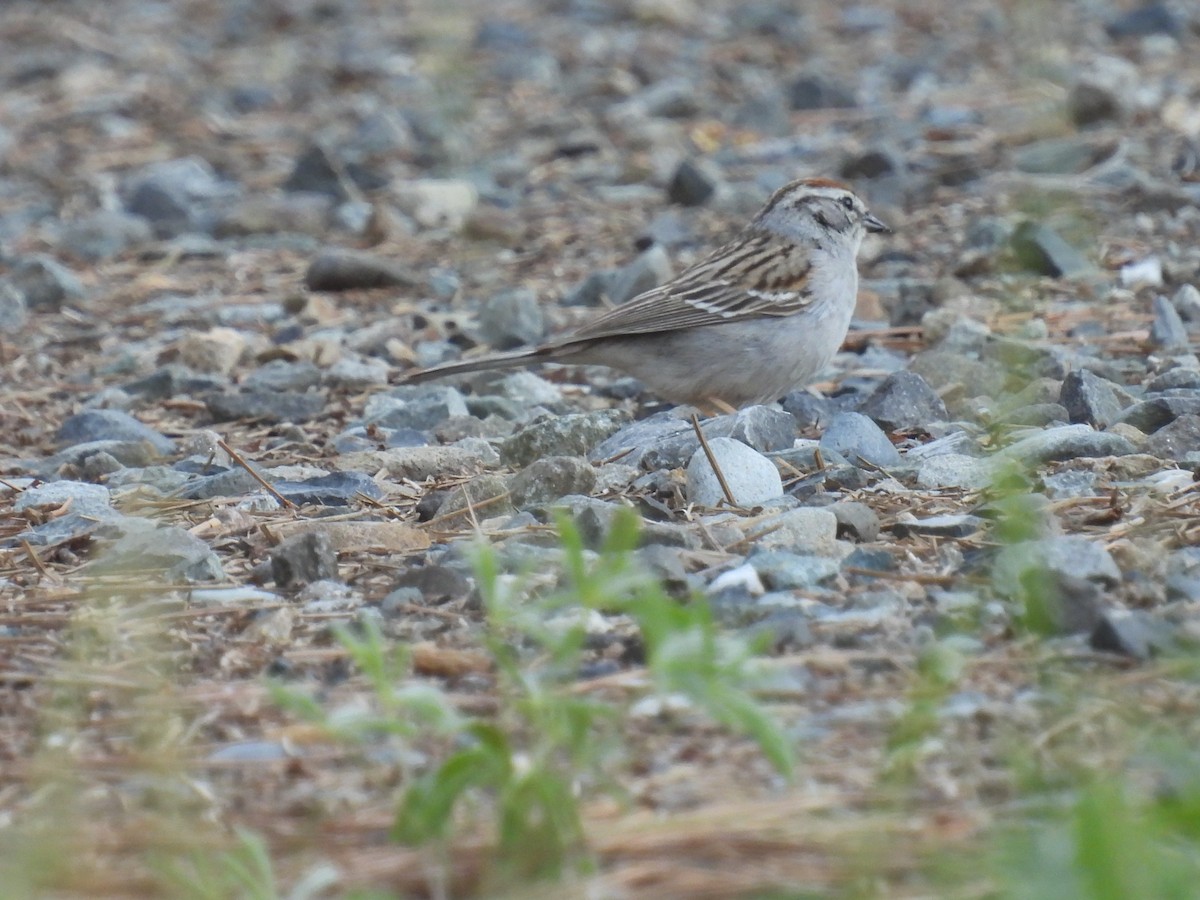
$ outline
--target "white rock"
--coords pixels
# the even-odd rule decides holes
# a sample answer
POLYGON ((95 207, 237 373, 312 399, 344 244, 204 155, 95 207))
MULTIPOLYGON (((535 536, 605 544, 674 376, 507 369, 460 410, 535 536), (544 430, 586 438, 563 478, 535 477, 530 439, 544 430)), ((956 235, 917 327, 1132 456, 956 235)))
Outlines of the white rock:
MULTIPOLYGON (((782 480, 774 464, 764 456, 746 445, 729 438, 716 438, 709 441, 710 448, 737 504, 742 507, 753 507, 783 496, 782 480)), ((686 472, 686 489, 688 501, 702 507, 714 508, 727 502, 724 492, 703 448, 698 448, 689 461, 686 472)))
POLYGON ((748 537, 756 548, 774 549, 825 556, 834 555, 836 547, 837 519, 833 512, 827 509, 802 507, 788 510, 758 523, 749 530, 748 537))
POLYGON ((1144 286, 1159 287, 1163 285, 1163 272, 1161 259, 1155 256, 1150 256, 1122 266, 1119 272, 1122 285, 1128 287, 1144 286))
POLYGON ((918 472, 917 481, 920 486, 927 488, 959 488, 969 490, 978 490, 988 487, 995 479, 996 467, 989 459, 981 459, 957 453, 948 453, 927 459, 922 464, 918 472))
POLYGON ((447 228, 454 231, 459 230, 466 218, 475 208, 479 200, 477 190, 469 181, 457 179, 418 179, 399 186, 397 192, 402 209, 424 228, 447 228))
POLYGON ((743 588, 752 596, 760 596, 765 592, 765 588, 758 573, 750 563, 743 564, 720 574, 711 583, 708 588, 710 593, 715 593, 732 588, 743 588))
POLYGON ((231 328, 217 327, 205 333, 187 335, 179 344, 179 355, 182 362, 194 371, 212 374, 228 375, 237 364, 247 344, 245 337, 239 332, 231 328))

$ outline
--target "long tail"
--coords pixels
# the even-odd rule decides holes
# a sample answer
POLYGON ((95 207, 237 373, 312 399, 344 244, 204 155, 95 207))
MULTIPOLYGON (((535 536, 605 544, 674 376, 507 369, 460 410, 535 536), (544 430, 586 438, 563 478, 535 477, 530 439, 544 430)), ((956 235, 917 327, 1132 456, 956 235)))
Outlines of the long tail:
POLYGON ((562 348, 551 346, 522 349, 440 364, 432 367, 406 372, 399 378, 398 383, 403 384, 419 383, 452 375, 468 373, 493 369, 518 367, 538 362, 554 361, 562 348))

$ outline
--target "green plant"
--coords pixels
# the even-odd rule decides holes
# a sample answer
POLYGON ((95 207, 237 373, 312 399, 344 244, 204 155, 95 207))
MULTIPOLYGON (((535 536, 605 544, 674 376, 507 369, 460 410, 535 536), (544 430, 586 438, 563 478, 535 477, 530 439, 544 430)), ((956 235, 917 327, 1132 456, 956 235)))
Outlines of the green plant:
MULTIPOLYGON (((1196 838, 1200 820, 1194 805, 1182 821, 1177 818, 1175 803, 1159 798, 1138 801, 1132 798, 1128 778, 1095 779, 1080 790, 1069 813, 1025 828, 1003 841, 999 867, 1005 896, 1033 900, 1073 896, 1090 900, 1162 900, 1194 898, 1200 871, 1200 842, 1196 838)), ((1198 795, 1193 792, 1188 805, 1194 804, 1198 795)))
POLYGON ((375 621, 368 619, 355 627, 337 626, 333 632, 354 663, 371 685, 377 708, 369 711, 358 709, 329 712, 305 690, 272 681, 269 688, 275 703, 300 718, 318 724, 337 737, 349 740, 363 740, 373 736, 391 736, 409 740, 420 735, 444 735, 457 733, 465 723, 437 687, 412 681, 409 677, 411 666, 410 654, 403 645, 387 642, 375 621))
POLYGON ((237 829, 237 846, 232 849, 213 853, 197 851, 188 854, 152 859, 151 866, 171 895, 188 900, 227 900, 232 897, 241 900, 276 900, 279 896, 268 848, 262 838, 245 829, 237 829))
POLYGON ((578 798, 587 786, 606 782, 607 740, 621 712, 613 706, 581 696, 574 689, 587 634, 583 619, 590 610, 628 615, 636 625, 644 645, 647 668, 659 692, 682 695, 721 724, 751 736, 779 771, 790 773, 793 755, 784 734, 749 692, 757 677, 749 664, 754 650, 747 642, 719 636, 704 602, 679 603, 667 596, 659 583, 634 564, 638 532, 636 516, 631 513, 616 518, 606 543, 594 561, 589 560, 578 530, 564 516, 558 522, 563 561, 563 586, 535 600, 523 595, 518 579, 502 576, 496 551, 482 546, 476 553, 476 575, 489 620, 485 642, 496 664, 501 711, 495 722, 470 721, 460 730, 464 746, 411 785, 400 803, 393 834, 400 841, 414 845, 444 839, 451 834, 456 812, 473 792, 486 790, 493 806, 501 864, 522 876, 555 875, 568 865, 587 866, 578 798))
POLYGON ((890 730, 887 744, 889 753, 888 772, 893 777, 904 777, 910 774, 921 753, 922 746, 926 740, 936 734, 940 728, 939 711, 962 675, 964 660, 960 653, 946 644, 938 643, 927 648, 918 659, 916 676, 909 691, 908 704, 904 712, 893 724, 890 730))

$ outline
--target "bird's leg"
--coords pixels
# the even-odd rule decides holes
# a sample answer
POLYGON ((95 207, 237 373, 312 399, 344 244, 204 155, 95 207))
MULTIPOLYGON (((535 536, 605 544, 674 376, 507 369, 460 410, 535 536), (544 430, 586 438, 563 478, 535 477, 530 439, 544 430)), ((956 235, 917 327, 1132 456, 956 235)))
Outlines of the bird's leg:
POLYGON ((708 397, 703 401, 704 406, 700 407, 702 412, 709 415, 735 414, 737 409, 719 397, 708 397))

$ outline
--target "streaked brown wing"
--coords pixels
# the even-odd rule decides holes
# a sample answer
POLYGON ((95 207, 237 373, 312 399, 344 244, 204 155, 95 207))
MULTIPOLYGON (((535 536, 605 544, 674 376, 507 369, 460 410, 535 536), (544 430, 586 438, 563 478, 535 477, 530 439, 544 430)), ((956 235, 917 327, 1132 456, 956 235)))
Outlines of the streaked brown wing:
POLYGON ((610 311, 556 343, 560 345, 628 334, 644 334, 715 325, 737 318, 780 317, 796 314, 812 301, 807 287, 810 262, 806 253, 800 246, 766 233, 746 235, 717 251, 673 280, 653 289, 610 311))

